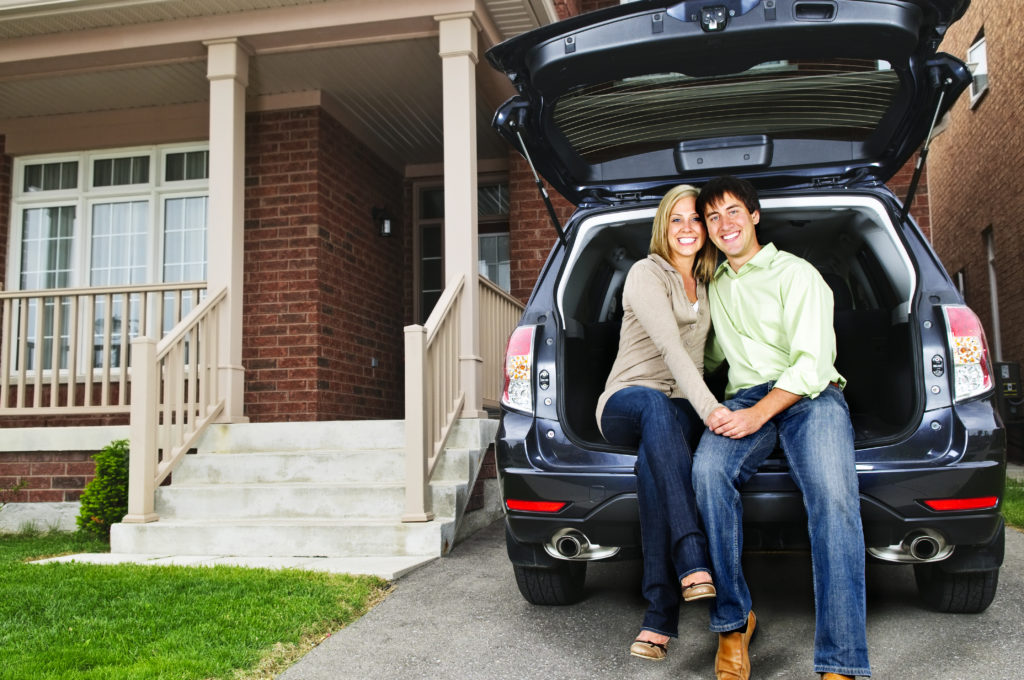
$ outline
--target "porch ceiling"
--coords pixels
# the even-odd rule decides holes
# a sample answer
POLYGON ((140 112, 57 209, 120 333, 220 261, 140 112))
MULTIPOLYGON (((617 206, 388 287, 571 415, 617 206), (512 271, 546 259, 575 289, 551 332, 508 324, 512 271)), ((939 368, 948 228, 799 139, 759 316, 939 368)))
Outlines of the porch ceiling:
MULTIPOLYGON (((480 53, 494 43, 554 19, 552 0, 391 0, 376 3, 353 0, 70 0, 58 4, 20 0, 0 0, 0 135, 6 121, 49 116, 201 103, 209 100, 204 41, 237 36, 252 52, 249 89, 250 109, 270 98, 316 92, 336 117, 396 167, 437 163, 443 158, 442 121, 442 73, 435 16, 466 8, 475 11, 482 27, 480 53)), ((507 148, 489 127, 495 106, 512 91, 485 63, 478 65, 478 157, 502 158, 507 148)))

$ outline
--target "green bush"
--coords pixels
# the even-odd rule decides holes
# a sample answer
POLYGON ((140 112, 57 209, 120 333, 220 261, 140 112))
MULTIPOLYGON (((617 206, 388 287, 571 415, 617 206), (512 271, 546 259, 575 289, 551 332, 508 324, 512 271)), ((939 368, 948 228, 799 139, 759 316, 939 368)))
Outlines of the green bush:
POLYGON ((105 539, 109 538, 110 526, 123 518, 127 512, 128 498, 129 446, 128 440, 115 440, 99 452, 93 456, 96 464, 96 477, 88 483, 81 497, 81 507, 76 522, 80 531, 105 539))

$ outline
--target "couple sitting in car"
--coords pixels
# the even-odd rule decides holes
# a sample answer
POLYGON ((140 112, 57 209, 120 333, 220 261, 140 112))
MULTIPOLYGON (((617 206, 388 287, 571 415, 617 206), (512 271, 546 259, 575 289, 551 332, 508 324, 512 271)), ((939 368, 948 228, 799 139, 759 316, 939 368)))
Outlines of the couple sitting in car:
POLYGON ((633 655, 656 660, 665 659, 669 638, 677 636, 680 602, 710 599, 710 629, 720 634, 715 669, 717 680, 746 680, 750 677, 749 644, 757 625, 742 567, 742 508, 739 490, 780 442, 807 510, 816 600, 815 670, 829 680, 870 675, 866 636, 864 552, 851 422, 842 390, 846 380, 836 371, 831 291, 814 268, 803 259, 758 242, 756 228, 761 214, 756 190, 745 180, 721 176, 699 190, 685 185, 670 189, 659 206, 654 221, 649 257, 631 267, 623 293, 624 314, 617 356, 596 411, 603 435, 612 443, 638 446, 636 470, 643 550, 643 593, 648 605, 640 633, 629 649, 633 655), (729 363, 725 403, 719 403, 702 380, 704 366, 712 370, 724 360, 729 363), (718 267, 716 246, 726 259, 718 267))

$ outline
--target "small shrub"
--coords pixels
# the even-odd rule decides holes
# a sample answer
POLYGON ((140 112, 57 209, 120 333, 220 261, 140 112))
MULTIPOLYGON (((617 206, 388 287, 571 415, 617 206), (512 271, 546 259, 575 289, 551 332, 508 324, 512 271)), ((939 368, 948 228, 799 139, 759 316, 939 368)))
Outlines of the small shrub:
POLYGON ((129 445, 128 440, 115 440, 99 452, 93 456, 96 464, 96 477, 88 483, 82 494, 80 512, 76 522, 80 531, 105 539, 109 538, 110 526, 123 518, 127 512, 128 495, 129 445))

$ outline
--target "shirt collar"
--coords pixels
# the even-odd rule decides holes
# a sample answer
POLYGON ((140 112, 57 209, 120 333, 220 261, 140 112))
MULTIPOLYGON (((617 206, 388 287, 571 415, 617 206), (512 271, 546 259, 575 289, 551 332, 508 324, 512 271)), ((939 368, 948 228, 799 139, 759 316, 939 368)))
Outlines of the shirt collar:
POLYGON ((747 262, 742 266, 739 272, 734 272, 728 262, 728 260, 723 261, 716 270, 714 276, 717 280, 724 272, 734 278, 741 276, 751 269, 768 269, 778 253, 778 250, 772 241, 760 247, 762 248, 747 262))
POLYGON ((650 253, 649 258, 662 267, 666 271, 674 272, 676 271, 672 264, 668 262, 665 258, 655 253, 650 253))

